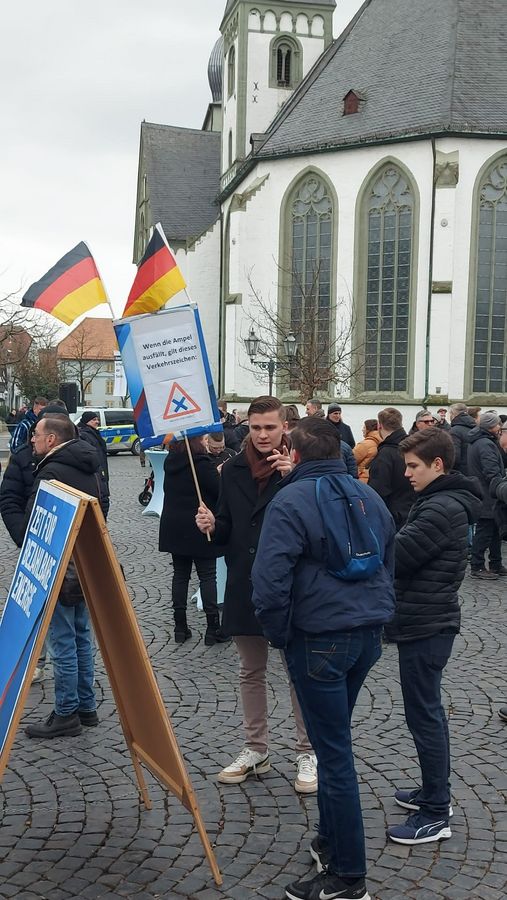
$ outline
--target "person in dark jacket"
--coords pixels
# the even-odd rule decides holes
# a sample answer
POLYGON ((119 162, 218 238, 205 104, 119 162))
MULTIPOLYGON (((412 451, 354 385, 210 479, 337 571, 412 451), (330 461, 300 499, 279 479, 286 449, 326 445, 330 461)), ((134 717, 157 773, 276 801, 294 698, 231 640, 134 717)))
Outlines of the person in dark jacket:
MULTIPOLYGON (((279 399, 272 397, 259 397, 252 402, 248 411, 250 434, 243 451, 224 465, 221 475, 220 494, 216 518, 206 506, 201 506, 196 520, 200 530, 213 534, 215 541, 225 547, 227 575, 222 626, 224 633, 233 636, 240 660, 240 688, 246 744, 236 759, 218 774, 219 781, 228 784, 239 784, 252 775, 262 775, 270 769, 268 745, 268 712, 266 678, 268 643, 256 618, 251 597, 252 591, 251 574, 266 508, 278 490, 283 477, 292 470, 287 443, 285 410, 279 399)), ((291 697, 297 732, 297 763, 296 792, 313 793, 318 789, 315 758, 308 738, 295 692, 291 686, 291 697)))
POLYGON ((210 432, 207 437, 207 448, 212 462, 220 473, 223 463, 234 457, 236 455, 236 451, 225 446, 224 434, 219 432, 210 432))
POLYGON ((405 824, 388 827, 388 835, 393 841, 408 845, 438 841, 450 837, 450 755, 448 726, 440 695, 442 674, 452 651, 454 639, 460 628, 460 608, 458 594, 465 572, 467 562, 469 526, 478 518, 481 506, 481 491, 477 480, 452 471, 454 456, 453 443, 448 433, 435 427, 408 437, 400 444, 406 467, 406 476, 411 482, 417 496, 406 523, 396 536, 395 548, 396 594, 396 614, 387 631, 398 644, 400 676, 407 724, 414 740, 421 768, 422 786, 412 790, 396 790, 395 802, 412 812, 405 824))
POLYGON ((471 431, 475 428, 477 424, 473 418, 468 414, 466 404, 462 403, 457 403, 450 407, 449 414, 451 423, 450 430, 450 435, 453 441, 455 456, 454 469, 460 472, 464 475, 468 475, 468 448, 471 431))
POLYGON ((498 436, 500 432, 500 419, 493 411, 480 415, 479 425, 470 432, 467 462, 469 475, 478 477, 482 490, 483 502, 472 543, 471 554, 471 576, 491 581, 501 576, 507 576, 507 569, 502 565, 501 542, 498 527, 494 517, 494 499, 496 487, 506 474, 501 453, 498 443, 498 436), (485 553, 489 548, 489 570, 485 564, 485 553))
MULTIPOLYGON (((207 624, 205 639, 206 646, 212 646, 227 639, 221 634, 217 601, 216 560, 221 554, 219 548, 208 540, 197 527, 195 518, 199 503, 195 484, 185 442, 171 442, 164 464, 164 498, 159 530, 159 551, 171 553, 173 566, 172 599, 175 629, 174 634, 176 643, 183 643, 193 635, 187 624, 187 600, 189 583, 193 564, 197 572, 207 624)), ((210 509, 215 510, 219 491, 219 475, 207 451, 204 436, 192 438, 189 442, 197 477, 204 502, 210 509)))
POLYGON ((406 438, 406 434, 402 426, 402 415, 397 409, 388 407, 378 413, 378 430, 382 440, 378 447, 377 454, 370 464, 368 484, 382 497, 394 519, 397 530, 405 523, 410 509, 415 499, 415 492, 404 474, 405 467, 399 448, 400 442, 406 438))
POLYGON ((42 409, 48 405, 47 397, 37 396, 34 400, 31 408, 25 414, 12 433, 10 441, 10 448, 11 452, 30 442, 30 435, 33 428, 42 409))
MULTIPOLYGON (((312 855, 325 870, 313 879, 289 885, 285 894, 293 900, 312 900, 319 897, 368 897, 365 884, 366 864, 363 825, 357 778, 354 768, 350 721, 358 693, 369 670, 381 656, 381 630, 394 613, 394 523, 381 498, 365 484, 351 480, 340 457, 339 432, 327 421, 306 419, 293 431, 291 456, 295 466, 268 507, 252 572, 254 608, 266 637, 275 647, 284 648, 290 672, 317 757, 319 772, 319 833, 310 846, 312 855), (327 476, 348 481, 360 495, 367 522, 379 541, 378 569, 365 580, 339 580, 330 570, 337 561, 328 558, 326 532, 316 496, 316 479, 327 476)), ((342 517, 344 533, 347 527, 341 503, 334 503, 335 515, 342 517)))
POLYGON ((447 420, 447 409, 442 407, 437 410, 437 416, 435 422, 436 427, 440 428, 443 430, 449 431, 451 426, 447 420))
POLYGON ((77 425, 79 437, 86 442, 96 450, 100 464, 100 472, 102 483, 102 494, 105 501, 107 496, 107 512, 109 509, 110 496, 109 483, 109 475, 107 449, 106 443, 98 431, 100 423, 100 419, 97 412, 91 410, 87 410, 83 412, 77 425))
POLYGON ((352 451, 355 446, 355 440, 350 426, 345 423, 342 418, 342 408, 338 403, 334 403, 329 404, 327 412, 327 419, 337 430, 339 434, 341 442, 347 444, 352 451))
MULTIPOLYGON (((83 726, 94 726, 98 724, 94 687, 94 666, 93 641, 88 612, 75 571, 71 562, 53 614, 48 631, 50 654, 53 663, 55 687, 55 708, 44 723, 27 726, 26 733, 29 737, 38 738, 80 735, 83 726)), ((38 420, 32 438, 37 464, 32 492, 27 505, 25 525, 26 529, 39 485, 42 480, 56 480, 100 499, 100 481, 97 474, 98 460, 96 453, 90 446, 75 437, 75 427, 66 414, 48 414, 38 420)))

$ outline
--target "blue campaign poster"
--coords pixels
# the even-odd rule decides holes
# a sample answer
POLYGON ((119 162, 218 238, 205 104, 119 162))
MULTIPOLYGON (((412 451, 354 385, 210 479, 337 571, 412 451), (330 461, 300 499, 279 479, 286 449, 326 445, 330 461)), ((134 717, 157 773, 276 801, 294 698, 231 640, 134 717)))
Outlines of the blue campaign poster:
POLYGON ((81 501, 76 497, 44 481, 38 490, 0 623, 0 756, 5 745, 20 692, 24 683, 35 643, 39 634, 49 596, 61 568, 63 555, 71 533, 81 501))

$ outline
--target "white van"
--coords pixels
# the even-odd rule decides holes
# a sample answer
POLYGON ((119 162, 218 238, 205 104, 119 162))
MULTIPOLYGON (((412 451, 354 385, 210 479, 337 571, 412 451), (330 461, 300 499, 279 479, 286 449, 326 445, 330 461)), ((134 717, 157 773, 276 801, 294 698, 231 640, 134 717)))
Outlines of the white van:
POLYGON ((132 408, 113 407, 109 408, 85 407, 78 407, 76 413, 70 417, 75 423, 79 421, 83 412, 92 410, 99 415, 100 423, 98 431, 106 442, 108 455, 114 455, 123 451, 129 451, 135 455, 140 455, 140 441, 134 429, 134 417, 132 408))

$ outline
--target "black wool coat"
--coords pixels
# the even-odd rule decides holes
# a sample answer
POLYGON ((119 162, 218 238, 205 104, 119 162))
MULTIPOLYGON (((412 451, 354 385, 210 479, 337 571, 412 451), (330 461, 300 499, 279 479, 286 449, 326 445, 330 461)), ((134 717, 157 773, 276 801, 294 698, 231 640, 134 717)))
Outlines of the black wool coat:
POLYGON ((241 451, 237 456, 225 463, 222 472, 214 540, 225 546, 225 557, 227 565, 227 579, 221 630, 229 636, 262 636, 262 630, 255 615, 251 598, 252 592, 251 570, 254 563, 266 508, 278 489, 283 477, 275 470, 263 492, 259 494, 257 484, 252 477, 245 453, 241 451))
POLYGON ((468 475, 478 477, 482 490, 483 502, 479 518, 493 518, 493 507, 496 488, 505 475, 505 469, 501 452, 495 435, 477 426, 470 433, 467 462, 468 466, 468 475))
POLYGON ((35 461, 33 456, 31 444, 24 444, 12 453, 0 486, 0 514, 12 540, 21 548, 26 526, 26 508, 32 492, 35 476, 35 461))
POLYGON ((346 443, 352 450, 355 446, 355 440, 350 426, 341 420, 338 422, 333 422, 327 415, 326 420, 338 430, 340 436, 340 440, 346 443))
POLYGON ((368 484, 382 497, 394 519, 398 531, 407 519, 410 509, 416 498, 416 495, 409 481, 405 476, 405 465, 404 458, 399 448, 400 443, 407 435, 402 428, 389 435, 379 444, 377 454, 370 464, 368 484))
POLYGON ((108 459, 107 452, 107 446, 105 441, 102 437, 97 429, 86 424, 84 425, 79 425, 78 430, 80 438, 88 443, 96 450, 107 481, 109 481, 108 459))
POLYGON ((99 462, 96 452, 87 444, 80 439, 76 439, 58 446, 55 450, 40 461, 35 470, 35 478, 31 495, 28 502, 25 524, 26 528, 39 484, 43 480, 56 480, 99 499, 103 511, 107 513, 108 499, 103 497, 101 489, 101 481, 99 473, 99 462))
POLYGON ((468 466, 467 457, 471 431, 477 427, 473 418, 466 413, 461 413, 452 420, 449 433, 454 445, 455 454, 454 469, 465 475, 468 475, 468 466))
MULTIPOLYGON (((217 541, 208 541, 206 535, 201 533, 195 522, 195 518, 199 503, 188 457, 186 452, 169 451, 164 463, 164 500, 159 529, 159 550, 177 555, 198 558, 213 559, 222 554, 221 548, 217 547, 217 541)), ((207 453, 200 453, 193 456, 197 476, 204 503, 214 513, 219 495, 220 477, 212 460, 207 453)))
POLYGON ((406 522, 395 537, 395 578, 396 606, 395 617, 386 627, 389 637, 399 643, 426 638, 443 632, 458 633, 460 626, 460 611, 458 591, 463 579, 467 563, 469 526, 478 519, 481 506, 481 492, 477 480, 454 472, 439 477, 419 493, 406 522))

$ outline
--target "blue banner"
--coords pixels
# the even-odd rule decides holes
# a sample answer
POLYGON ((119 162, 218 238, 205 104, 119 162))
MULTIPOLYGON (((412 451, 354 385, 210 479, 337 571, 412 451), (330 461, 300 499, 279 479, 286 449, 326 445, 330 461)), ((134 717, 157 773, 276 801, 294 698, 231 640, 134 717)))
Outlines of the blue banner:
POLYGON ((5 744, 20 692, 26 677, 28 667, 35 643, 39 634, 47 602, 61 566, 62 559, 80 504, 80 500, 43 481, 38 490, 0 623, 0 754, 5 744))

